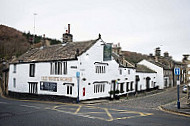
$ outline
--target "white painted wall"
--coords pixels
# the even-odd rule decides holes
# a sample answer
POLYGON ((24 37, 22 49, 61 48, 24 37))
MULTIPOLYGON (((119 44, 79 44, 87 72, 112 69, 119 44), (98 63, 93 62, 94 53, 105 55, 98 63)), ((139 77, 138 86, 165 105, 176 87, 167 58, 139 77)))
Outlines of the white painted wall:
POLYGON ((47 62, 35 63, 35 77, 29 77, 29 68, 30 64, 17 64, 16 67, 16 73, 13 73, 13 64, 10 65, 9 78, 8 90, 10 91, 17 92, 25 93, 29 93, 29 86, 28 82, 37 82, 38 84, 38 94, 58 95, 70 96, 71 97, 76 97, 77 88, 76 85, 76 78, 75 74, 77 70, 76 69, 72 69, 69 67, 74 66, 76 66, 77 62, 78 61, 68 61, 67 66, 68 64, 68 74, 66 75, 50 75, 50 62, 47 62), (72 82, 67 82, 70 83, 74 83, 73 91, 73 95, 67 95, 67 92, 66 85, 63 85, 63 83, 68 83, 65 81, 54 81, 47 79, 49 80, 42 80, 42 76, 43 78, 44 76, 51 77, 72 77, 72 82), (48 91, 42 90, 40 90, 40 82, 42 81, 49 82, 53 82, 57 83, 57 92, 48 91), (16 87, 14 87, 13 82, 13 78, 16 78, 16 87))
POLYGON ((146 78, 149 77, 150 77, 150 88, 154 88, 153 83, 158 81, 156 79, 157 74, 155 73, 150 73, 136 72, 136 75, 138 75, 140 79, 140 81, 138 81, 138 91, 142 91, 147 89, 146 84, 146 78))
POLYGON ((138 63, 139 64, 144 65, 149 68, 157 72, 157 76, 156 79, 157 77, 156 85, 159 86, 159 89, 163 89, 164 87, 164 77, 163 68, 160 67, 146 60, 143 60, 138 63))
POLYGON ((103 61, 103 41, 101 40, 100 39, 97 43, 79 57, 79 72, 81 73, 80 84, 80 98, 81 100, 90 99, 96 98, 109 97, 109 93, 108 93, 110 90, 111 80, 115 80, 117 79, 118 71, 118 69, 117 71, 119 65, 117 64, 115 60, 112 59, 111 61, 103 61), (103 82, 101 81, 105 81, 109 83, 105 83, 105 91, 103 92, 98 93, 94 93, 94 82, 103 82), (104 73, 98 73, 94 72, 96 71, 95 67, 96 65, 94 64, 95 62, 106 63, 109 65, 105 65, 106 69, 106 72, 104 73), (86 96, 83 96, 82 91, 84 87, 86 92, 85 95, 86 96), (83 82, 83 78, 86 78, 85 82, 84 80, 83 82))
MULTIPOLYGON (((135 92, 135 76, 136 70, 132 68, 125 68, 122 67, 118 68, 118 74, 119 72, 118 79, 116 80, 121 79, 118 81, 116 81, 120 84, 118 84, 118 88, 120 91, 120 85, 121 87, 120 83, 123 83, 124 83, 123 87, 123 91, 125 92, 119 94, 122 95, 123 94, 135 92), (132 82, 133 82, 132 89, 134 90, 130 91, 132 90, 127 91, 126 85, 127 87, 127 82, 131 83, 132 82), (120 68, 122 70, 122 74, 120 74, 120 68)), ((131 89, 131 85, 129 83, 129 89, 131 89)))

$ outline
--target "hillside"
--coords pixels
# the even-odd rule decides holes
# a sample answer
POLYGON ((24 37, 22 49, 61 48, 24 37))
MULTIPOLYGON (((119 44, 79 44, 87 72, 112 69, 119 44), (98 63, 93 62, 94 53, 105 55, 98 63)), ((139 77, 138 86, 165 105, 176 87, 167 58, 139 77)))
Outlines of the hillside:
MULTIPOLYGON (((1 62, 3 58, 5 60, 9 60, 13 57, 11 56, 15 56, 17 57, 26 52, 31 46, 33 40, 33 34, 30 34, 30 32, 26 33, 23 33, 15 29, 4 25, 0 25, 0 60, 1 62)), ((55 44, 57 44, 61 43, 61 41, 54 39, 47 38, 43 39, 42 36, 39 36, 35 35, 35 38, 34 45, 32 45, 32 48, 37 48, 41 47, 43 42, 45 41, 45 43, 47 46, 55 44)))
POLYGON ((0 26, 0 59, 3 59, 8 60, 12 58, 12 56, 18 56, 22 54, 28 50, 30 46, 29 42, 27 41, 26 37, 23 36, 23 33, 13 28, 7 26, 1 25, 0 26))
POLYGON ((143 54, 134 52, 126 51, 122 51, 122 53, 125 57, 126 60, 130 62, 135 64, 139 62, 144 59, 147 59, 148 57, 148 56, 143 54))

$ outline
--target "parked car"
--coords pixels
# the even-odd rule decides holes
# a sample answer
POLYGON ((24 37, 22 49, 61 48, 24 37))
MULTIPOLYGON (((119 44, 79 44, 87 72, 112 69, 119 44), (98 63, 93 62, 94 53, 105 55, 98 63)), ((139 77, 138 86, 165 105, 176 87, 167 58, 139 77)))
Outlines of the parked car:
MULTIPOLYGON (((183 93, 187 93, 187 85, 184 85, 182 91, 183 93)), ((190 87, 190 84, 188 84, 189 85, 190 87)))
POLYGON ((187 93, 187 85, 184 85, 182 91, 183 93, 187 93))

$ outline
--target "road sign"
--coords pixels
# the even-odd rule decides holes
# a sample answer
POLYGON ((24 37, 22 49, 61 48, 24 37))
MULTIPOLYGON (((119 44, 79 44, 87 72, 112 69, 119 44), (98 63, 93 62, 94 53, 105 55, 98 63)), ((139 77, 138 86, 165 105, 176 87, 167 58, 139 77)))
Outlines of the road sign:
POLYGON ((175 68, 174 71, 175 75, 180 75, 180 68, 175 68))
POLYGON ((76 77, 79 78, 80 76, 80 72, 76 72, 76 77))

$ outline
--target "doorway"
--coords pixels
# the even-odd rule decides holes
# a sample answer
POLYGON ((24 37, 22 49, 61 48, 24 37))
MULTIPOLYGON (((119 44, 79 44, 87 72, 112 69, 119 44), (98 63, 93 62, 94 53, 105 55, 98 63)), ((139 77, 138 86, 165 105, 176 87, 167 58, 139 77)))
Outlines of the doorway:
POLYGON ((146 80, 146 90, 149 91, 150 89, 150 82, 151 78, 149 77, 147 77, 146 80))

